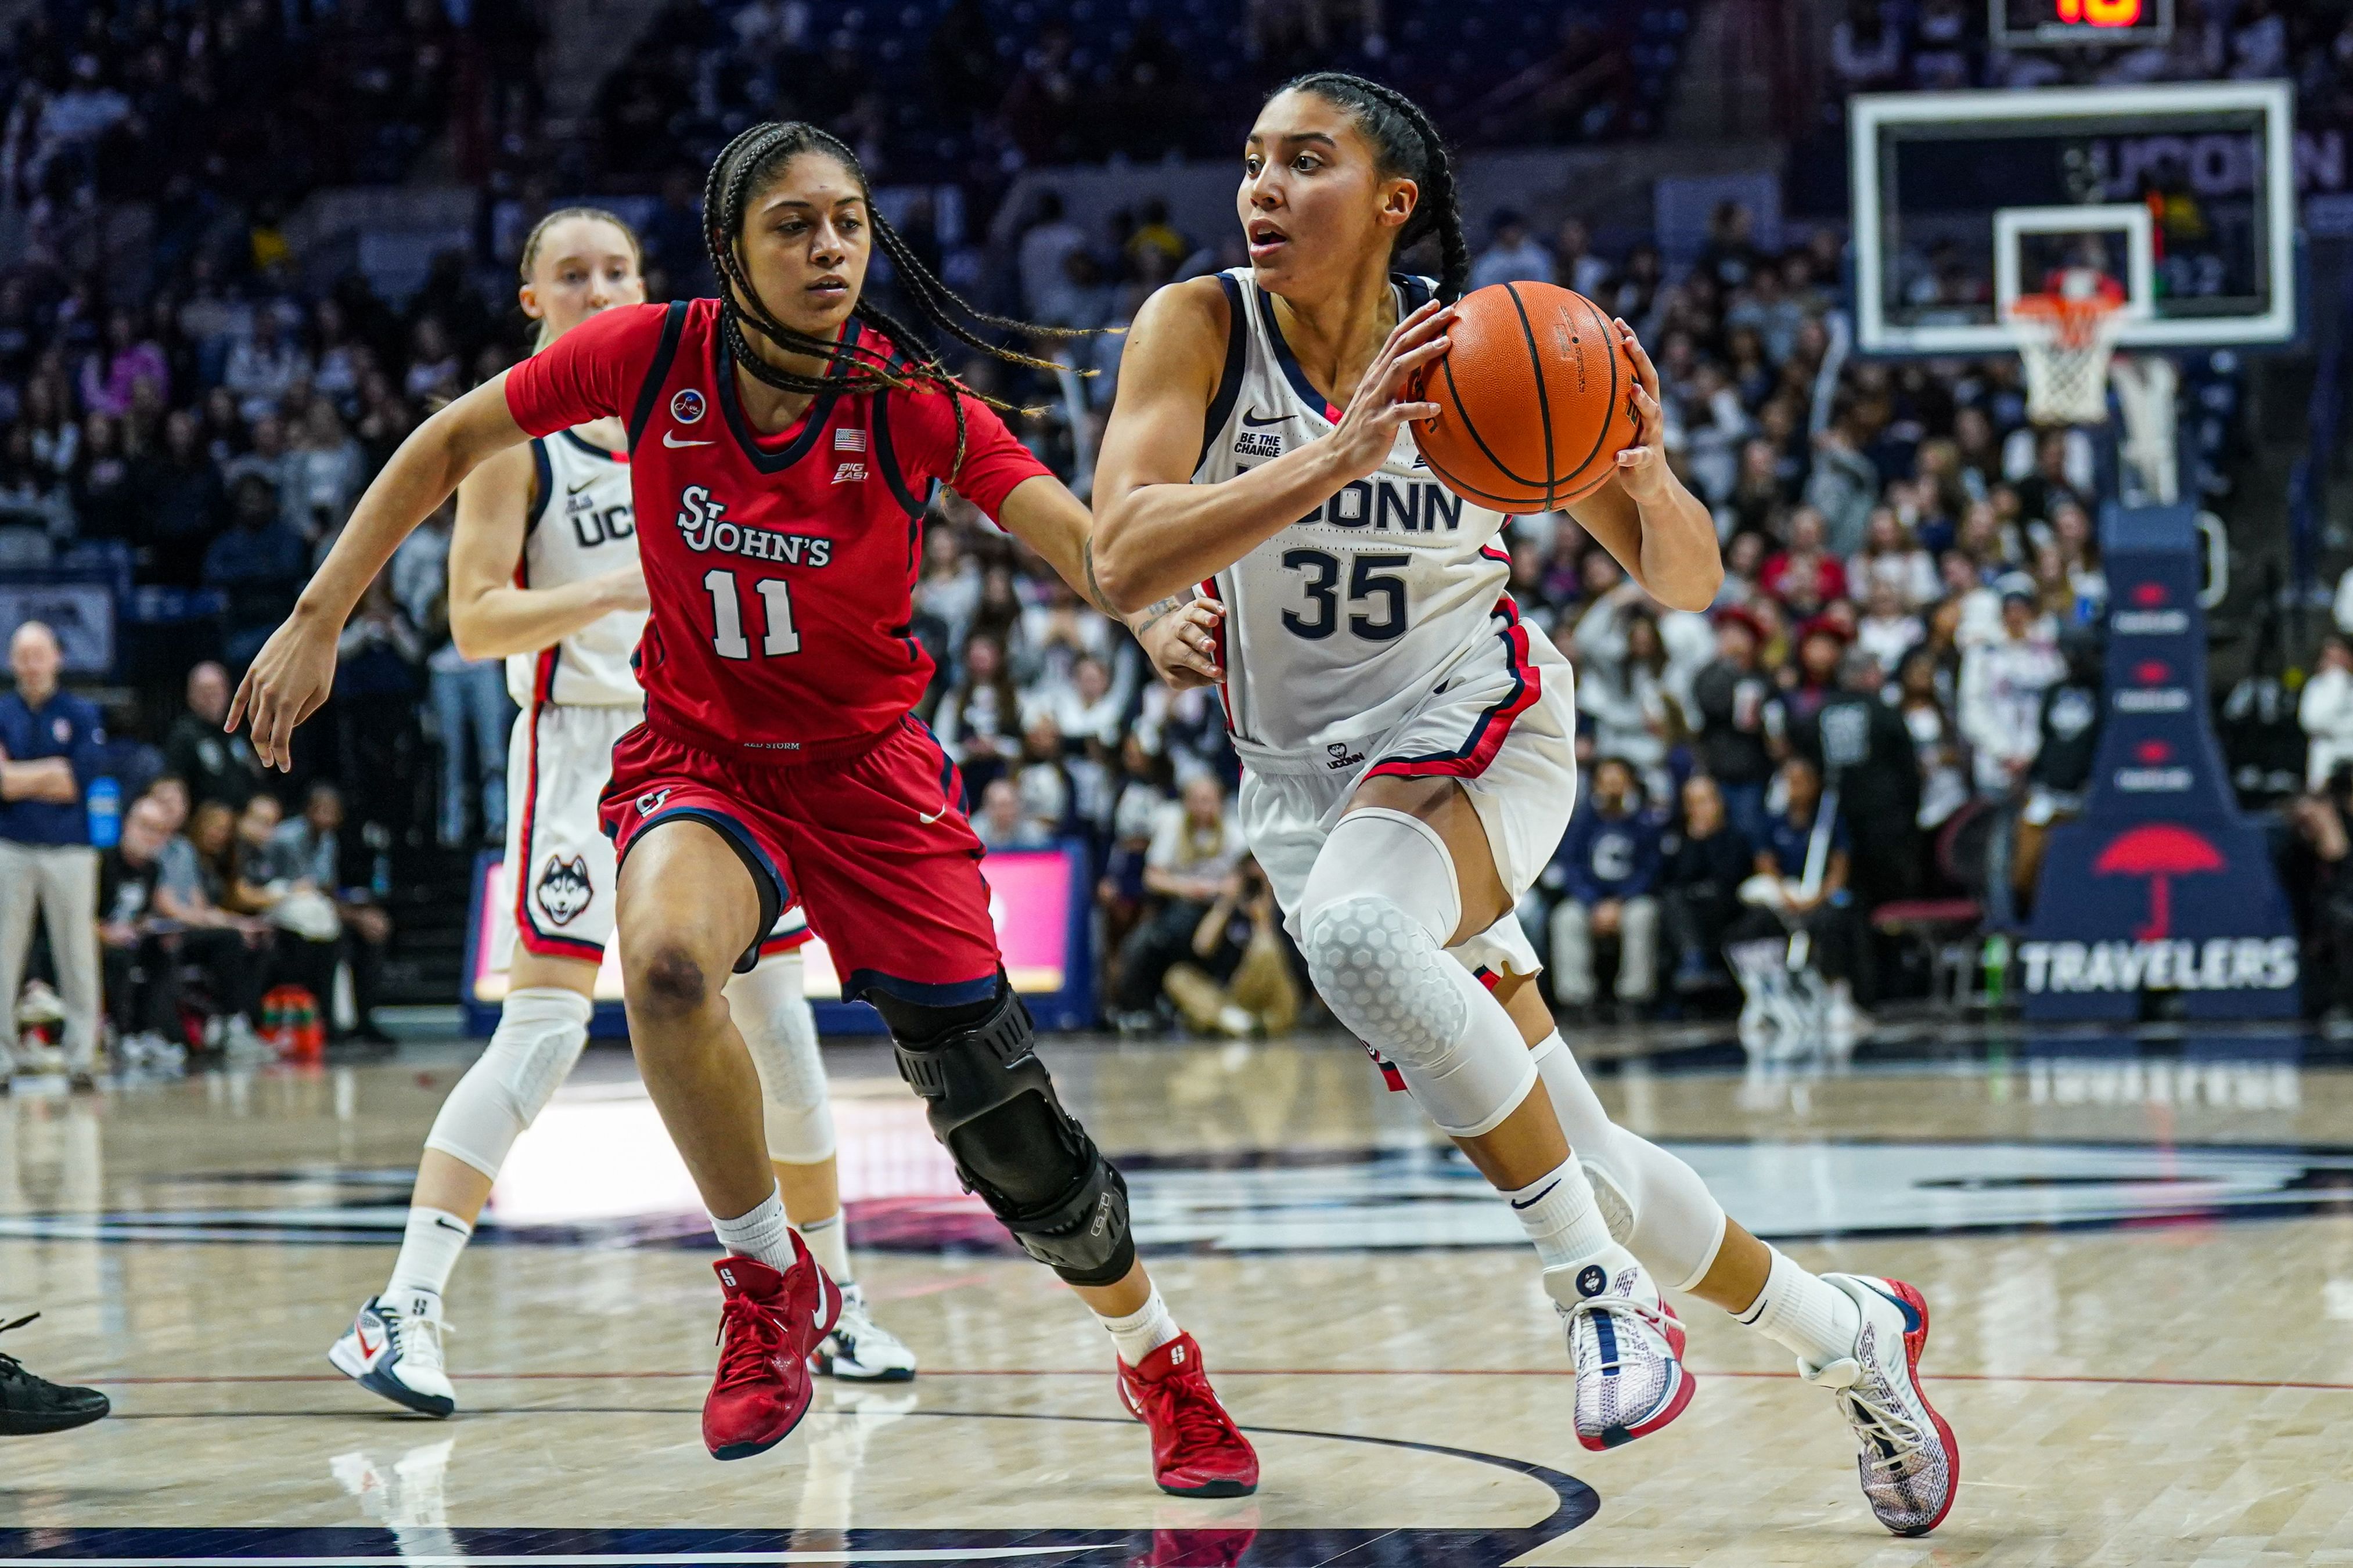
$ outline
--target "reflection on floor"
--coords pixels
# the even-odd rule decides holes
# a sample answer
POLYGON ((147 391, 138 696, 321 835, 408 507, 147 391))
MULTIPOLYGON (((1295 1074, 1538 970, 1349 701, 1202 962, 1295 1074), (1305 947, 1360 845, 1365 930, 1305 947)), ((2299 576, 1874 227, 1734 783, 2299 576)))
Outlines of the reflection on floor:
POLYGON ((720 1467, 702 1454, 694 1419, 712 1357, 708 1229, 625 1053, 597 1052, 518 1149, 450 1295, 460 1415, 445 1425, 399 1415, 332 1373, 321 1352, 387 1267, 419 1139, 468 1048, 414 1048, 386 1066, 116 1086, 94 1100, 32 1092, 0 1105, 0 1307, 45 1314, 8 1345, 41 1372, 107 1386, 119 1415, 79 1434, 14 1443, 0 1487, 0 1560, 750 1562, 1943 1563, 2353 1563, 2353 1058, 2294 1035, 2004 1037, 1951 1024, 1882 1039, 1848 1059, 1761 1068, 1704 1034, 1617 1033, 1582 1051, 1613 1114, 1691 1159, 1742 1218, 1807 1261, 1911 1279, 1934 1305, 1933 1388, 1968 1450, 1962 1501, 1930 1542, 1893 1542, 1861 1505, 1845 1426, 1774 1347, 1688 1300, 1700 1396, 1674 1427, 1628 1449, 1587 1455, 1566 1432, 1567 1358, 1509 1213, 1346 1041, 1228 1047, 1055 1041, 1047 1052, 1066 1096, 1128 1172, 1145 1253, 1266 1461, 1261 1494, 1237 1503, 1178 1503, 1149 1489, 1142 1433, 1117 1412, 1102 1332, 965 1197, 886 1058, 868 1045, 834 1051, 846 1191, 863 1283, 925 1363, 917 1383, 883 1392, 827 1384, 803 1432, 761 1460, 720 1467))

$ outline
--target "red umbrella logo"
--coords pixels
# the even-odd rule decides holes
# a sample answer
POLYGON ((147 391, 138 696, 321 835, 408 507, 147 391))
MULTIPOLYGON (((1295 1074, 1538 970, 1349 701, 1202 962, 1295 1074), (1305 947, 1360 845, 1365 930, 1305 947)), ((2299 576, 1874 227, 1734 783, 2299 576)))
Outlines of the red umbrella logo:
POLYGON ((2133 932, 2137 941, 2154 941, 2169 934, 2170 903, 2170 877, 2223 870, 2226 863, 2217 849, 2205 837, 2174 824, 2153 824, 2133 828, 2116 838, 2103 850, 2094 864, 2094 873, 2145 876, 2150 879, 2150 917, 2147 925, 2133 932))

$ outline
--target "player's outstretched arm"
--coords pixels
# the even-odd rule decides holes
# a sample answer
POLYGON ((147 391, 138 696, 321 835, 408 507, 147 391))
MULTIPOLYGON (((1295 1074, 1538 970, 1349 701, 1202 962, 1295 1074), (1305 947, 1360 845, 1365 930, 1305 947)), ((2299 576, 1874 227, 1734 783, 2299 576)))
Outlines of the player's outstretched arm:
POLYGON ((290 731, 322 703, 332 688, 338 637, 360 597, 408 533, 448 498, 468 473, 491 456, 527 438, 508 409, 503 372, 438 411, 406 439, 362 497, 334 546, 301 595, 293 614, 268 640, 240 683, 223 726, 232 732, 242 720, 249 721, 255 751, 264 765, 289 768, 290 731))
POLYGON ((1095 579, 1092 559, 1092 519, 1087 508, 1056 479, 1042 475, 1023 481, 1006 496, 997 521, 1039 555, 1080 594, 1105 614, 1129 626, 1159 674, 1176 689, 1216 682, 1222 675, 1214 659, 1211 626, 1216 606, 1205 613, 1176 595, 1127 611, 1111 601, 1095 579))
POLYGON ((516 586, 516 568, 524 549, 527 520, 533 501, 534 465, 528 450, 519 446, 493 455, 460 483, 448 563, 448 612, 452 637, 463 657, 478 659, 538 652, 614 610, 646 611, 649 603, 641 568, 637 561, 589 578, 545 589, 516 586))
POLYGON ((1637 424, 1634 442, 1618 455, 1615 479, 1567 509, 1572 516, 1612 554, 1646 593, 1671 608, 1694 612, 1708 609, 1721 585, 1724 573, 1713 515, 1674 474, 1666 461, 1657 371, 1630 327, 1620 319, 1615 324, 1633 361, 1639 384, 1632 396, 1637 424))
POLYGON ((1199 458, 1204 421, 1222 370, 1229 327, 1225 292, 1214 279, 1200 279, 1162 289, 1139 310, 1124 348, 1118 392, 1095 468, 1093 565, 1104 595, 1124 610, 1188 591, 1318 505, 1346 484, 1376 470, 1390 452, 1398 425, 1437 415, 1435 404, 1405 400, 1414 373, 1446 352, 1451 308, 1432 302, 1401 321, 1365 374, 1336 429, 1227 481, 1199 486, 1188 482, 1199 458))

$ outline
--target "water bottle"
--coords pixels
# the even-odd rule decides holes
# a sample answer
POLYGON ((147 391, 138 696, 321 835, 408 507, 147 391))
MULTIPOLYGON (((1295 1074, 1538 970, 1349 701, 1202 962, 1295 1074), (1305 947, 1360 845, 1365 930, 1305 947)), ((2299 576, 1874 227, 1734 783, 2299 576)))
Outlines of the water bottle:
POLYGON ((102 850, 115 847, 121 836, 121 792, 118 781, 111 776, 100 776, 91 781, 85 792, 89 840, 92 847, 102 850))
POLYGON ((1983 1001, 1986 1007, 1998 1009, 2003 1005, 2007 977, 2010 958, 2010 944, 2007 934, 1997 931, 1988 936, 1983 948, 1983 1001))

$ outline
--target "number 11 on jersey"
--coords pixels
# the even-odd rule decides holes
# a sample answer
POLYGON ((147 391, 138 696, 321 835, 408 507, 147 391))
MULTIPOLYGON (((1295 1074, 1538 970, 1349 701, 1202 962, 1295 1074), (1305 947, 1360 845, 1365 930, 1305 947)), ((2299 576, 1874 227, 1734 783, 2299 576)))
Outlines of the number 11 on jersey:
MULTIPOLYGON (((712 596, 714 618, 713 648, 723 658, 747 660, 753 653, 744 632, 739 590, 734 572, 716 567, 706 574, 702 583, 712 596)), ((754 586, 763 605, 766 626, 760 650, 765 656, 786 656, 799 651, 802 640, 793 626, 788 582, 778 577, 756 578, 754 586)))

